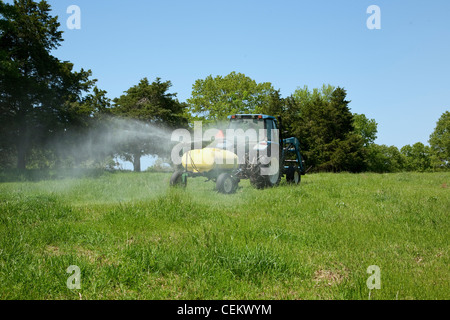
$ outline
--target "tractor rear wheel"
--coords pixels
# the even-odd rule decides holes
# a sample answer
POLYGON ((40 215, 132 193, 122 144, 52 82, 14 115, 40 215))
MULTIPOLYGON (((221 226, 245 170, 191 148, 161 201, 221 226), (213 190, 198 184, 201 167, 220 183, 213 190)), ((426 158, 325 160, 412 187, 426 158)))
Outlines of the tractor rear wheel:
POLYGON ((227 194, 231 194, 235 192, 238 186, 238 181, 229 174, 227 173, 223 173, 218 176, 216 183, 216 189, 221 193, 227 194))
POLYGON ((170 186, 177 186, 186 187, 187 183, 187 177, 183 177, 183 173, 185 172, 177 170, 173 173, 170 180, 170 186))

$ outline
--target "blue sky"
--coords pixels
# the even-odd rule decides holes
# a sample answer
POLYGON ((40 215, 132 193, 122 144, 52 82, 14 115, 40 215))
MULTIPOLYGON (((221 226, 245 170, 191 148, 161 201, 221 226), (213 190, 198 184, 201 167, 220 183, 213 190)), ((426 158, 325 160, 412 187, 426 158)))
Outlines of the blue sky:
POLYGON ((232 71, 241 72, 259 82, 271 82, 286 98, 298 87, 316 88, 326 84, 343 87, 347 90, 352 112, 363 113, 379 122, 377 143, 400 146, 417 142, 426 143, 441 114, 450 108, 450 0, 419 1, 409 0, 362 0, 270 1, 258 0, 194 1, 171 0, 159 1, 137 0, 50 0, 54 14, 59 16, 65 40, 55 54, 58 58, 75 63, 75 68, 91 69, 99 87, 107 91, 110 98, 117 97, 145 76, 152 80, 156 77, 171 81, 180 101, 189 98, 194 80, 211 75, 226 75, 232 71), (78 5, 81 10, 81 30, 69 30, 65 23, 70 15, 66 12, 68 5, 78 5), (378 5, 381 10, 381 30, 369 30, 365 24, 370 15, 365 12, 370 5, 378 5))

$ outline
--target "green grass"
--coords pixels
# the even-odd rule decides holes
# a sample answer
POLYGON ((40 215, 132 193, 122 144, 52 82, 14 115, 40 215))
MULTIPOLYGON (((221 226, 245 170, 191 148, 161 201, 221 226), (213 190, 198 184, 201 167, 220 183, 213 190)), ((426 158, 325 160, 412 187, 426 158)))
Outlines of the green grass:
POLYGON ((357 174, 316 174, 304 176, 300 186, 288 186, 283 180, 280 188, 256 190, 243 180, 236 194, 224 195, 216 193, 212 182, 205 183, 203 178, 189 179, 187 190, 167 188, 170 174, 156 173, 106 173, 89 177, 0 183, 0 299, 141 299, 369 299, 366 268, 374 264, 381 268, 381 290, 371 290, 371 299, 450 299, 449 243, 450 173, 357 174), (69 276, 65 269, 76 264, 81 270, 81 290, 69 290, 65 284, 69 276))

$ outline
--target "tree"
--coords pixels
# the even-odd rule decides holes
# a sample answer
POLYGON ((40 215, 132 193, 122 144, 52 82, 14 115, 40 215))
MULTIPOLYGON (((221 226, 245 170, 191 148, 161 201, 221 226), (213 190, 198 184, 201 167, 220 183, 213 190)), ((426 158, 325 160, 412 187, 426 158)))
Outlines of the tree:
POLYGON ((71 113, 70 120, 62 131, 58 133, 57 138, 51 140, 46 146, 47 149, 51 150, 56 157, 56 166, 78 166, 88 163, 92 165, 101 165, 106 159, 114 156, 114 148, 109 137, 112 125, 111 120, 111 100, 106 96, 107 92, 95 86, 92 91, 80 100, 70 103, 71 113))
POLYGON ((361 137, 354 134, 353 117, 348 106, 350 102, 346 100, 346 91, 342 88, 327 85, 323 85, 321 89, 315 89, 311 91, 306 87, 297 89, 294 94, 285 99, 284 113, 282 119, 288 133, 299 138, 306 162, 317 171, 345 171, 358 172, 364 169, 365 152, 362 147, 364 143, 361 137))
POLYGON ((107 93, 105 90, 101 90, 96 85, 93 89, 92 93, 88 94, 83 100, 83 104, 87 110, 89 110, 95 118, 97 120, 101 119, 112 114, 111 105, 111 99, 107 98, 107 93))
POLYGON ((127 139, 124 139, 120 151, 120 156, 126 161, 132 162, 136 172, 141 171, 141 165, 140 160, 142 156, 150 154, 166 156, 168 151, 167 145, 162 141, 161 130, 166 129, 171 129, 179 127, 187 127, 187 115, 186 113, 187 105, 178 101, 175 93, 167 93, 172 85, 170 81, 161 82, 161 78, 156 78, 156 80, 150 84, 147 78, 143 78, 139 84, 130 88, 120 97, 113 100, 114 104, 112 111, 115 114, 129 121, 121 122, 122 128, 126 130, 130 133, 127 139))
POLYGON ((204 79, 196 80, 193 86, 192 95, 187 101, 191 113, 198 119, 208 122, 220 120, 226 120, 228 115, 240 113, 258 113, 269 110, 269 105, 274 103, 277 97, 277 93, 269 82, 259 83, 240 73, 232 72, 225 77, 219 76, 213 78, 211 75, 204 79))
POLYGON ((377 137, 377 125, 378 125, 374 119, 368 119, 364 114, 360 114, 354 113, 353 116, 353 120, 354 132, 362 138, 364 142, 364 146, 366 147, 374 143, 377 137))
MULTIPOLYGON (((307 132, 313 130, 313 122, 308 123, 304 120, 308 117, 316 117, 316 120, 321 120, 326 121, 325 116, 319 113, 323 113, 326 104, 330 102, 331 94, 336 88, 330 85, 323 85, 321 89, 314 88, 312 91, 306 86, 299 88, 289 97, 284 100, 285 102, 284 111, 282 117, 284 128, 291 135, 299 137, 301 136, 303 132, 307 132), (299 126, 301 122, 303 126, 299 126)), ((303 141, 303 143, 308 143, 307 141, 303 141)))
POLYGON ((331 134, 335 138, 343 140, 354 130, 353 121, 353 116, 348 106, 350 101, 346 100, 346 96, 347 94, 345 89, 337 87, 331 94, 329 105, 327 109, 331 114, 331 117, 335 119, 331 124, 331 134))
POLYGON ((74 72, 72 63, 62 62, 55 57, 51 55, 51 51, 58 48, 63 40, 56 17, 50 16, 50 5, 45 1, 35 2, 31 0, 15 0, 13 5, 0 2, 0 71, 0 123, 2 138, 9 149, 14 148, 17 156, 17 169, 26 169, 26 157, 35 146, 40 144, 50 136, 58 133, 71 121, 74 110, 74 103, 80 100, 82 92, 88 91, 94 81, 89 79, 91 72, 87 71, 74 72))
POLYGON ((436 164, 435 167, 442 168, 450 168, 450 111, 445 111, 439 119, 433 132, 430 136, 429 142, 434 154, 436 164))
POLYGON ((326 146, 328 153, 327 151, 326 161, 318 166, 319 170, 323 170, 335 172, 347 171, 350 172, 363 172, 366 168, 366 151, 363 147, 363 141, 358 135, 350 134, 343 140, 336 139, 326 146))
POLYGON ((269 93, 268 102, 257 109, 257 112, 264 114, 275 116, 279 116, 283 115, 285 102, 283 98, 281 97, 280 90, 277 90, 269 93))
POLYGON ((404 155, 405 159, 405 163, 404 168, 408 171, 425 171, 431 169, 431 158, 432 152, 430 147, 425 145, 420 142, 416 142, 413 146, 409 145, 402 147, 400 151, 404 155))
POLYGON ((398 149, 396 146, 379 145, 375 144, 370 144, 367 148, 367 170, 373 172, 382 173, 397 172, 402 171, 405 165, 406 158, 398 149))

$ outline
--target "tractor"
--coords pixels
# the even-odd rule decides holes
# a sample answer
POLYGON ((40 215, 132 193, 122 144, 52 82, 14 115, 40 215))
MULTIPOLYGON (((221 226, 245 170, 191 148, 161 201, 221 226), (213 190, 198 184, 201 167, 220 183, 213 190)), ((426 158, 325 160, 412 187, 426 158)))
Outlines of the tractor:
POLYGON ((300 153, 300 143, 296 137, 282 138, 282 129, 281 118, 262 114, 237 114, 228 116, 229 122, 226 136, 219 130, 214 140, 203 148, 190 150, 183 154, 180 168, 174 172, 170 180, 170 185, 186 187, 188 177, 207 177, 206 181, 213 180, 216 184, 216 190, 221 193, 230 194, 235 192, 241 179, 249 179, 251 185, 258 189, 270 188, 278 185, 283 175, 288 183, 299 184, 301 180, 301 175, 305 174, 304 162, 300 153), (239 133, 229 136, 229 131, 239 133))

